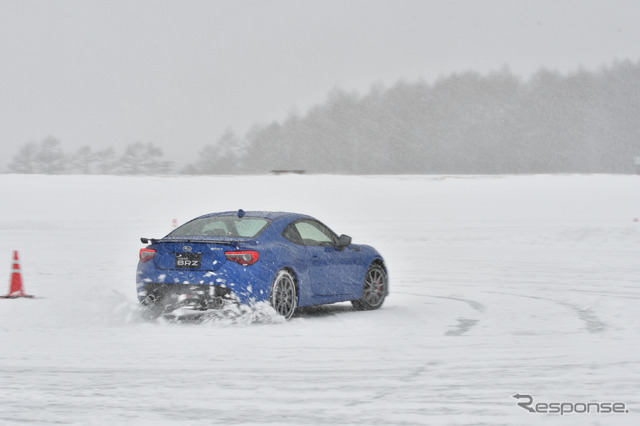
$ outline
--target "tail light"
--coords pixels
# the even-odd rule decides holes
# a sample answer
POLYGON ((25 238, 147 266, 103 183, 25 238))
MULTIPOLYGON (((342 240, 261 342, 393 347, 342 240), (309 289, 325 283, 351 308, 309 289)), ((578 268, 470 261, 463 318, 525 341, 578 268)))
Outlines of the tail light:
POLYGON ((258 261, 259 257, 259 253, 256 251, 231 251, 229 252, 225 252, 226 259, 240 264, 244 266, 249 266, 254 264, 258 261))
POLYGON ((140 262, 145 263, 150 260, 155 256, 156 252, 155 250, 144 248, 140 250, 139 257, 140 262))

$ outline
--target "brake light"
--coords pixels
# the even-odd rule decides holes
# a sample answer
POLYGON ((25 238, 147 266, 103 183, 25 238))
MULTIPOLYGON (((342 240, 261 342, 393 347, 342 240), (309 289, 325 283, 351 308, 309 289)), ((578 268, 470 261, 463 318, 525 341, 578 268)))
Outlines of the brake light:
POLYGON ((249 266, 254 264, 258 261, 259 257, 259 253, 256 251, 233 251, 231 252, 225 252, 226 259, 240 264, 244 266, 249 266))
POLYGON ((150 260, 155 256, 156 252, 155 250, 144 248, 140 250, 139 257, 140 262, 145 263, 150 260))

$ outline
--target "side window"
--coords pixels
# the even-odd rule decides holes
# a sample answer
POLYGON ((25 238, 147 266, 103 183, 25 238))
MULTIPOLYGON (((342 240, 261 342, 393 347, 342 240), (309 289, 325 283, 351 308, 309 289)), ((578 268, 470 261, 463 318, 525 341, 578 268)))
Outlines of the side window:
POLYGON ((335 245, 336 243, 335 238, 332 232, 321 224, 314 221, 305 221, 296 222, 294 226, 299 235, 304 245, 314 246, 335 245))
POLYGON ((287 226, 283 232, 282 234, 284 238, 295 244, 302 245, 303 243, 302 239, 294 224, 290 224, 292 225, 287 226))

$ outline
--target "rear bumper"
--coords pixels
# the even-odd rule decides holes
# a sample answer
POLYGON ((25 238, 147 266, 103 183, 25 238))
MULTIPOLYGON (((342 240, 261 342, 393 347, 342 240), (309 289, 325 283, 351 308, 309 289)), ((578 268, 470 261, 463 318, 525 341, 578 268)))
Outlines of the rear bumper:
POLYGON ((183 307, 200 310, 204 310, 221 308, 227 304, 237 302, 237 298, 233 294, 230 289, 217 285, 170 284, 168 283, 146 283, 140 288, 139 286, 137 295, 140 303, 147 306, 152 306, 169 310, 183 307))
POLYGON ((245 267, 233 262, 227 262, 218 271, 190 270, 160 270, 155 268, 152 262, 138 264, 136 279, 138 299, 141 303, 153 291, 160 291, 172 294, 187 294, 194 297, 210 297, 209 293, 213 291, 215 297, 220 297, 220 292, 229 293, 234 300, 242 304, 248 304, 268 300, 273 279, 271 270, 259 264, 245 267))

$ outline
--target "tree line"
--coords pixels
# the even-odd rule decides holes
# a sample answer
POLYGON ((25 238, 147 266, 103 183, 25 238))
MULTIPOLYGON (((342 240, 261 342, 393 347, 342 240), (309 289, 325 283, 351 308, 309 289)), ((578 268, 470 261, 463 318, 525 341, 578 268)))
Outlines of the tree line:
POLYGON ((99 173, 144 174, 178 173, 185 174, 245 174, 267 173, 274 170, 304 170, 310 173, 399 174, 407 173, 424 174, 458 173, 469 174, 526 173, 632 173, 636 171, 634 160, 640 153, 640 62, 623 61, 592 71, 580 70, 566 75, 542 69, 525 81, 506 69, 486 74, 467 72, 441 78, 433 83, 401 81, 389 88, 374 86, 365 95, 339 90, 332 91, 324 103, 312 108, 302 116, 291 114, 286 120, 252 128, 242 138, 228 130, 213 143, 202 148, 196 161, 180 169, 162 158, 162 151, 152 144, 133 143, 117 161, 114 150, 96 152, 86 147, 70 156, 61 155, 59 144, 47 139, 40 144, 27 144, 15 158, 7 170, 17 173, 99 173))
POLYGON ((129 144, 121 155, 117 155, 116 149, 110 147, 102 150, 95 150, 88 146, 83 146, 73 153, 69 154, 64 152, 60 141, 51 136, 44 139, 39 143, 30 142, 22 146, 7 167, 7 173, 32 174, 111 174, 134 175, 148 174, 152 175, 170 173, 173 167, 172 163, 163 159, 163 150, 152 143, 144 143, 138 142, 129 144))

